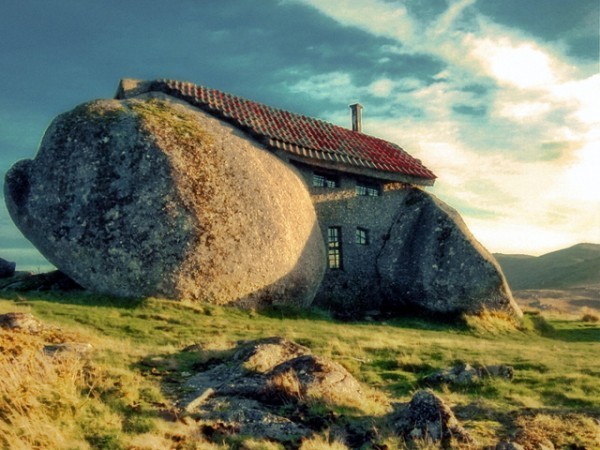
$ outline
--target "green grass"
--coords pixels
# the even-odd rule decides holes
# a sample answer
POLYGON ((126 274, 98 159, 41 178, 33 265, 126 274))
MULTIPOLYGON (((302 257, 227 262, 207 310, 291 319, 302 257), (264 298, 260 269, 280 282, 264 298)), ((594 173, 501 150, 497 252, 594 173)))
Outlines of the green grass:
MULTIPOLYGON (((95 346, 93 360, 102 381, 91 390, 95 407, 76 419, 84 430, 87 421, 94 423, 94 433, 84 438, 92 448, 124 448, 139 441, 165 438, 170 432, 162 417, 170 401, 169 383, 165 379, 182 377, 210 358, 219 357, 238 340, 279 335, 307 346, 316 354, 329 357, 343 365, 362 382, 383 392, 391 401, 408 401, 414 391, 422 387, 421 379, 434 371, 461 361, 473 364, 511 364, 515 369, 514 381, 492 380, 470 387, 439 386, 435 389, 452 407, 468 430, 484 443, 491 444, 514 433, 520 417, 541 414, 551 417, 571 416, 600 418, 600 323, 547 318, 528 314, 518 328, 486 318, 470 318, 465 323, 453 324, 430 321, 420 318, 404 318, 384 322, 344 323, 333 320, 322 311, 275 308, 260 312, 204 305, 179 303, 159 299, 125 300, 89 294, 34 293, 0 300, 0 312, 28 311, 45 322, 80 336, 95 346), (192 344, 196 350, 182 350, 192 344)), ((547 420, 539 422, 547 425, 554 422, 547 420)))

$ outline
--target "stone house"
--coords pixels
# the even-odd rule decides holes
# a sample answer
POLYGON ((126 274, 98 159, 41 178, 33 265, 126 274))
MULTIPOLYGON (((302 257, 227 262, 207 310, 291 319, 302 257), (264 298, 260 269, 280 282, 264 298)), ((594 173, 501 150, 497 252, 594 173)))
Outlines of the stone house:
POLYGON ((295 167, 304 179, 313 200, 327 252, 327 270, 316 300, 317 304, 332 306, 338 298, 352 299, 354 308, 364 297, 365 307, 373 296, 373 280, 378 277, 376 260, 389 235, 389 231, 401 200, 405 197, 407 188, 411 186, 432 186, 437 176, 398 145, 361 133, 361 104, 352 105, 352 129, 348 129, 320 120, 282 110, 212 89, 181 81, 161 80, 147 82, 125 79, 120 84, 116 98, 121 99, 135 96, 148 92, 161 92, 182 100, 236 126, 283 160, 295 167))

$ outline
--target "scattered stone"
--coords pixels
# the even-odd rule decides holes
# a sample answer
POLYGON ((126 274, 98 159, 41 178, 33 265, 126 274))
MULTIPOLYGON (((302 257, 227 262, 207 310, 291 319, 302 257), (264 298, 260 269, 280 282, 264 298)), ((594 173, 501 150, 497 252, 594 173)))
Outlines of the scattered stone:
POLYGON ((421 390, 414 395, 410 402, 398 415, 394 425, 397 431, 407 440, 430 440, 436 442, 440 442, 444 447, 449 446, 453 438, 461 442, 473 442, 472 438, 461 426, 450 408, 444 403, 442 399, 429 390, 421 390))
POLYGON ((431 385, 445 384, 458 385, 468 385, 478 383, 487 378, 500 378, 508 380, 512 380, 514 376, 514 370, 512 366, 504 365, 494 365, 474 367, 467 363, 460 363, 451 368, 438 371, 424 378, 423 383, 431 385))
POLYGON ((65 342, 67 343, 52 344, 48 344, 44 346, 43 350, 47 355, 52 356, 63 353, 71 353, 75 354, 79 356, 84 356, 88 354, 93 348, 92 344, 87 343, 65 342))
POLYGON ((7 278, 12 277, 15 273, 16 264, 17 263, 8 261, 2 258, 0 258, 0 278, 7 278))
POLYGON ((236 304, 250 307, 274 304, 310 305, 323 276, 326 262, 325 248, 310 195, 298 172, 237 129, 185 103, 159 93, 126 100, 99 100, 84 104, 56 118, 47 130, 35 159, 17 162, 5 177, 5 196, 7 207, 16 225, 50 262, 86 289, 122 297, 155 296, 176 299, 201 299, 217 304, 236 304))
POLYGON ((30 313, 14 312, 10 312, 0 315, 0 327, 9 330, 17 330, 33 334, 38 333, 44 329, 44 325, 31 314, 30 313))

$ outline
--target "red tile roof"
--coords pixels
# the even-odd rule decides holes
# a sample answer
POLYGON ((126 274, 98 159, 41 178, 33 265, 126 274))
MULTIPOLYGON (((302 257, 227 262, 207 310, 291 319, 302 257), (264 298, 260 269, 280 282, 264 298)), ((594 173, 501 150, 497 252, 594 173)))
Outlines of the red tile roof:
POLYGON ((262 139, 269 146, 307 158, 333 163, 341 166, 371 169, 380 173, 381 178, 385 178, 385 173, 405 175, 411 180, 431 185, 436 176, 418 160, 414 158, 396 144, 326 122, 272 107, 215 90, 190 83, 171 80, 160 80, 150 83, 150 91, 159 91, 177 97, 220 117, 262 139))

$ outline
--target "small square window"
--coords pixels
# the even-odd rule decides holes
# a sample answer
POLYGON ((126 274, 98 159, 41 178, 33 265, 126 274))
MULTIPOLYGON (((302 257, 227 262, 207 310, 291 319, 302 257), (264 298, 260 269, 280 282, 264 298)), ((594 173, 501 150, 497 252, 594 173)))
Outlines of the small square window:
POLYGON ((359 196, 366 196, 375 197, 380 196, 380 188, 377 184, 372 184, 360 181, 358 181, 356 185, 356 194, 359 196))
POLYGON ((316 187, 334 188, 339 187, 339 181, 336 177, 329 175, 317 173, 313 173, 313 186, 316 187))
POLYGON ((369 245, 369 232, 367 229, 361 228, 357 228, 356 231, 355 240, 356 244, 361 245, 369 245))

